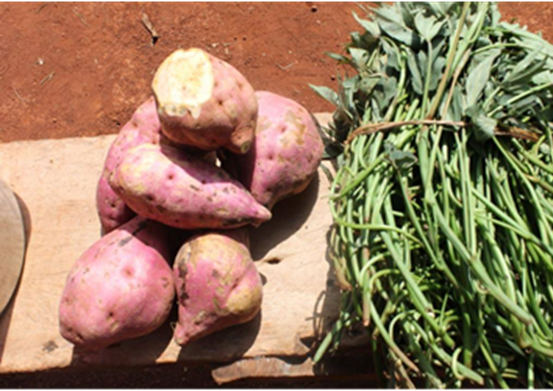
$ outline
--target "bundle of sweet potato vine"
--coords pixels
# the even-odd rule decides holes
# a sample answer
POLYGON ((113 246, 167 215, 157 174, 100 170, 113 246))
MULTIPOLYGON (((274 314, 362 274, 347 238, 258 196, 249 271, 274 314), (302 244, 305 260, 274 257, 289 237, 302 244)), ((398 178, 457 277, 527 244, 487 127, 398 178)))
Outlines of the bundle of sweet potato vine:
POLYGON ((174 341, 183 345, 220 330, 252 320, 260 311, 262 299, 262 281, 249 252, 248 225, 258 226, 271 219, 273 206, 282 199, 303 192, 314 176, 322 157, 324 146, 314 119, 306 109, 294 101, 268 91, 256 91, 239 71, 229 64, 197 48, 175 51, 160 64, 152 83, 153 95, 137 109, 130 121, 122 128, 108 151, 104 168, 97 187, 96 200, 103 236, 83 253, 69 272, 59 308, 60 334, 80 349, 97 352, 123 341, 149 334, 165 323, 177 299, 178 320, 174 326, 174 341))
POLYGON ((334 221, 330 241, 330 252, 342 291, 341 315, 320 346, 316 361, 330 348, 337 348, 342 333, 362 321, 371 337, 377 375, 385 374, 389 385, 413 387, 418 383, 435 388, 479 385, 489 387, 549 387, 553 385, 553 144, 551 128, 553 117, 553 46, 537 35, 511 23, 502 22, 495 3, 402 3, 366 10, 366 18, 354 14, 364 31, 352 34, 345 54, 329 54, 346 68, 337 93, 327 87, 312 87, 336 106, 332 124, 326 130, 326 153, 337 162, 329 201, 334 221))

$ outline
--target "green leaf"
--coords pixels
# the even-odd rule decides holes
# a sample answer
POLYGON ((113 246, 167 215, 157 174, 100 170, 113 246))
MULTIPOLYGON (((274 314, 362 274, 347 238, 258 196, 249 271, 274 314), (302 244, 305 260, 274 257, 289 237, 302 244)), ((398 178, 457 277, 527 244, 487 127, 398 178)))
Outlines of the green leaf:
POLYGON ((368 78, 363 78, 359 83, 359 89, 362 93, 366 95, 370 95, 378 83, 379 82, 379 78, 375 77, 366 77, 368 78))
POLYGON ((421 74, 417 64, 418 62, 413 51, 407 49, 407 64, 409 71, 411 75, 411 84, 413 89, 416 94, 421 95, 423 94, 423 82, 421 74))
POLYGON ((359 75, 356 75, 351 77, 344 80, 343 81, 341 86, 340 97, 341 106, 345 107, 350 118, 354 121, 359 118, 359 114, 355 105, 354 98, 359 89, 359 83, 361 79, 359 75))
POLYGON ((383 145, 386 151, 387 157, 395 168, 401 170, 406 170, 410 168, 417 162, 417 158, 412 152, 408 151, 404 151, 399 149, 394 145, 388 142, 383 145))
POLYGON ((394 77, 381 77, 378 83, 375 87, 370 101, 371 105, 372 115, 373 121, 377 122, 382 120, 383 115, 386 111, 392 99, 396 96, 397 92, 397 79, 394 77))
POLYGON ((442 49, 443 50, 446 43, 446 40, 444 36, 438 35, 432 42, 432 47, 433 47, 431 55, 432 60, 433 64, 435 60, 439 57, 443 57, 444 61, 446 59, 447 53, 442 53, 442 49))
POLYGON ((534 62, 537 58, 541 51, 542 51, 543 47, 539 47, 534 50, 530 53, 521 61, 517 63, 517 64, 502 82, 502 87, 505 89, 512 87, 517 83, 531 76, 535 73, 542 69, 545 63, 545 58, 538 62, 534 62))
POLYGON ((454 7, 454 6, 459 8, 459 2, 432 2, 428 3, 433 10, 436 15, 444 16, 448 16, 453 13, 452 7, 454 7))
POLYGON ((434 62, 432 68, 432 77, 430 81, 429 88, 429 92, 431 92, 437 89, 440 80, 443 74, 447 61, 445 57, 438 57, 434 62))
POLYGON ((473 123, 475 126, 475 136, 478 141, 485 141, 494 137, 494 133, 497 126, 497 120, 483 115, 475 117, 473 123))
POLYGON ((353 63, 359 71, 365 69, 369 58, 368 52, 366 50, 357 48, 348 48, 348 51, 352 57, 353 63))
POLYGON ((501 32, 505 32, 513 36, 513 41, 514 41, 525 47, 530 47, 534 49, 538 49, 543 50, 544 54, 551 56, 553 52, 553 45, 538 35, 534 34, 519 26, 504 22, 500 22, 498 26, 497 30, 501 32))
POLYGON ((489 79, 492 66, 493 63, 500 53, 499 48, 494 50, 490 50, 485 53, 489 54, 475 66, 474 65, 467 78, 466 83, 467 106, 472 106, 477 102, 489 79))
POLYGON ((419 51, 416 56, 418 68, 420 72, 424 83, 425 80, 427 76, 427 72, 428 60, 427 55, 425 51, 419 51))
POLYGON ((381 42, 383 51, 386 55, 386 61, 387 61, 386 65, 391 68, 395 71, 399 73, 400 72, 399 59, 400 55, 397 51, 395 47, 390 44, 385 38, 381 42))
POLYGON ((532 78, 532 83, 536 85, 540 85, 553 83, 553 72, 549 71, 545 71, 539 73, 532 78))
POLYGON ((350 59, 347 57, 343 55, 335 53, 327 52, 326 55, 334 60, 341 62, 348 63, 350 62, 350 59))
MULTIPOLYGON (((465 108, 465 104, 463 95, 461 89, 462 89, 460 85, 456 85, 454 88, 454 92, 452 96, 452 99, 450 103, 448 111, 446 114, 444 119, 453 121, 457 121, 463 118, 465 108)), ((441 107, 439 112, 441 113, 443 111, 443 107, 441 107)), ((442 103, 445 104, 445 101, 442 103)))
POLYGON ((405 27, 402 15, 398 11, 395 6, 391 6, 387 4, 382 4, 382 6, 377 8, 372 9, 374 13, 377 17, 377 20, 384 19, 394 23, 405 27))
POLYGON ((421 11, 415 16, 414 21, 416 28, 420 34, 426 41, 431 42, 433 39, 439 32, 444 22, 437 22, 436 18, 432 16, 430 17, 425 17, 421 11))
POLYGON ((415 33, 405 25, 401 15, 389 7, 383 7, 374 10, 374 12, 377 16, 377 21, 382 32, 383 33, 411 47, 417 47, 420 45, 420 41, 416 33, 415 33))
POLYGON ((369 33, 374 37, 376 38, 380 36, 381 32, 379 27, 377 23, 362 19, 358 16, 356 12, 353 11, 352 13, 355 20, 369 33))
POLYGON ((540 105, 540 99, 536 96, 528 96, 513 103, 507 107, 509 114, 515 117, 519 117, 523 115, 534 107, 540 105))
POLYGON ((416 8, 420 7, 421 4, 410 2, 394 2, 394 8, 398 9, 401 14, 402 20, 406 27, 414 27, 414 21, 413 14, 416 13, 416 8))
POLYGON ((501 15, 498 9, 497 4, 493 3, 492 5, 491 3, 491 26, 494 27, 498 25, 500 21, 501 17, 501 15))
POLYGON ((397 79, 393 77, 389 77, 385 79, 384 80, 383 86, 384 96, 384 100, 386 103, 387 106, 396 95, 397 93, 397 79))
POLYGON ((331 103, 335 106, 339 106, 340 101, 339 96, 336 92, 329 88, 325 86, 317 86, 310 84, 309 83, 309 87, 316 93, 321 97, 331 103))

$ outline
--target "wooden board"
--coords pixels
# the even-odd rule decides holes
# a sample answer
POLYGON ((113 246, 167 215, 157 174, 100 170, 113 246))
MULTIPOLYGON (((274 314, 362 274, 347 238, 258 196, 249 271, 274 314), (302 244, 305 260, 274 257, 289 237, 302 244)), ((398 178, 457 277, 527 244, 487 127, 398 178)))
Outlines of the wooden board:
POLYGON ((338 313, 339 295, 326 254, 326 237, 331 220, 328 208, 328 181, 322 170, 306 192, 278 204, 273 211, 273 221, 251 231, 252 254, 264 279, 264 300, 260 316, 248 324, 225 330, 182 348, 172 341, 171 321, 176 320, 176 310, 170 320, 154 333, 144 337, 124 342, 95 355, 81 353, 60 336, 58 329, 58 304, 68 271, 80 254, 101 236, 95 208, 95 189, 107 151, 115 136, 102 137, 16 142, 0 145, 0 174, 23 201, 30 235, 22 279, 14 300, 0 319, 0 373, 31 371, 88 366, 132 366, 180 362, 228 362, 235 359, 268 356, 298 357, 308 355, 311 343, 338 313))

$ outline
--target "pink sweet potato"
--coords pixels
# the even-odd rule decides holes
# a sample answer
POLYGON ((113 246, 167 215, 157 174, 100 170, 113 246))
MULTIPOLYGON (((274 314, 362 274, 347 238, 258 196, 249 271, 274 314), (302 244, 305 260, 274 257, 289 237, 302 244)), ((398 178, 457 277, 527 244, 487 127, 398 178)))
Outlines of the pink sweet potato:
POLYGON ((237 230, 208 232, 193 237, 183 245, 176 257, 173 269, 179 307, 179 320, 174 332, 174 340, 181 345, 231 326, 248 322, 254 318, 260 310, 262 299, 262 282, 245 242, 244 236, 245 228, 237 230))
POLYGON ((109 179, 110 185, 131 209, 141 216, 164 223, 169 226, 182 229, 211 228, 235 228, 249 224, 258 225, 270 219, 272 214, 261 205, 257 203, 247 190, 222 169, 202 159, 180 150, 167 146, 142 145, 128 151, 109 179))
POLYGON ((128 208, 118 195, 112 189, 108 182, 108 178, 114 169, 118 164, 126 151, 135 146, 147 143, 159 144, 161 126, 157 114, 155 100, 151 97, 137 109, 129 122, 125 124, 109 149, 105 162, 102 174, 97 185, 96 200, 97 209, 102 229, 102 233, 106 234, 133 218, 135 214, 132 210, 128 208))
POLYGON ((167 261, 168 254, 166 228, 160 224, 137 216, 103 237, 86 250, 73 266, 67 278, 59 309, 59 322, 61 335, 70 342, 87 350, 98 351, 114 343, 148 334, 164 323, 174 302, 175 292, 172 271, 167 261))
POLYGON ((191 48, 187 50, 179 49, 166 58, 159 67, 154 77, 152 87, 157 103, 163 133, 175 143, 192 146, 209 151, 224 147, 234 153, 242 154, 248 151, 253 139, 258 107, 253 88, 241 73, 229 64, 200 49, 191 48))
POLYGON ((259 110, 255 138, 250 151, 244 155, 230 155, 226 156, 229 169, 235 171, 238 178, 250 191, 254 198, 260 203, 270 209, 281 199, 302 192, 309 184, 315 175, 322 158, 324 146, 315 122, 310 113, 303 107, 294 101, 273 93, 262 91, 256 92, 259 110))

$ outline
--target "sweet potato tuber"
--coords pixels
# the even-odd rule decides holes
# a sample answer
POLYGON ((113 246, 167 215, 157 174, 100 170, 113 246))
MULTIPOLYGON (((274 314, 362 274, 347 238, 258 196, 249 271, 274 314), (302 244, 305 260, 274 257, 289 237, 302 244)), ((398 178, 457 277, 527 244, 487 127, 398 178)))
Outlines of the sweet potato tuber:
POLYGON ((245 242, 243 229, 218 232, 214 231, 194 236, 182 246, 176 258, 173 268, 179 307, 179 320, 174 332, 174 339, 178 344, 183 345, 191 341, 225 328, 252 320, 260 310, 262 299, 262 282, 245 242))
POLYGON ((281 199, 301 192, 306 188, 316 173, 322 158, 324 146, 315 122, 309 112, 303 107, 292 100, 270 92, 258 91, 256 94, 259 106, 259 112, 254 142, 249 152, 244 155, 227 155, 227 164, 231 166, 230 170, 235 171, 237 176, 258 202, 270 209, 281 199))
POLYGON ((204 160, 188 153, 168 146, 142 145, 128 151, 109 179, 110 184, 130 208, 141 216, 161 222, 169 226, 182 229, 209 228, 234 228, 248 224, 257 225, 270 219, 271 213, 255 201, 251 195, 242 185, 223 170, 204 160))
POLYGON ((160 132, 161 128, 157 114, 155 101, 152 96, 136 110, 130 121, 123 126, 110 148, 107 155, 102 173, 97 186, 96 197, 96 203, 103 234, 108 233, 134 217, 135 213, 125 205, 121 199, 113 190, 108 182, 108 178, 123 156, 126 151, 135 146, 147 143, 159 144, 160 138, 160 132))
POLYGON ((152 87, 157 103, 163 133, 175 143, 192 146, 209 151, 225 147, 232 152, 242 154, 248 151, 253 139, 258 107, 253 88, 241 73, 229 64, 196 47, 186 50, 180 49, 174 52, 161 63, 154 77, 152 87))
POLYGON ((59 320, 61 336, 71 342, 90 351, 98 351, 114 343, 148 334, 160 326, 166 319, 173 304, 175 293, 172 271, 167 261, 168 254, 166 228, 159 224, 137 216, 103 237, 86 250, 74 265, 67 278, 59 309, 59 320))

